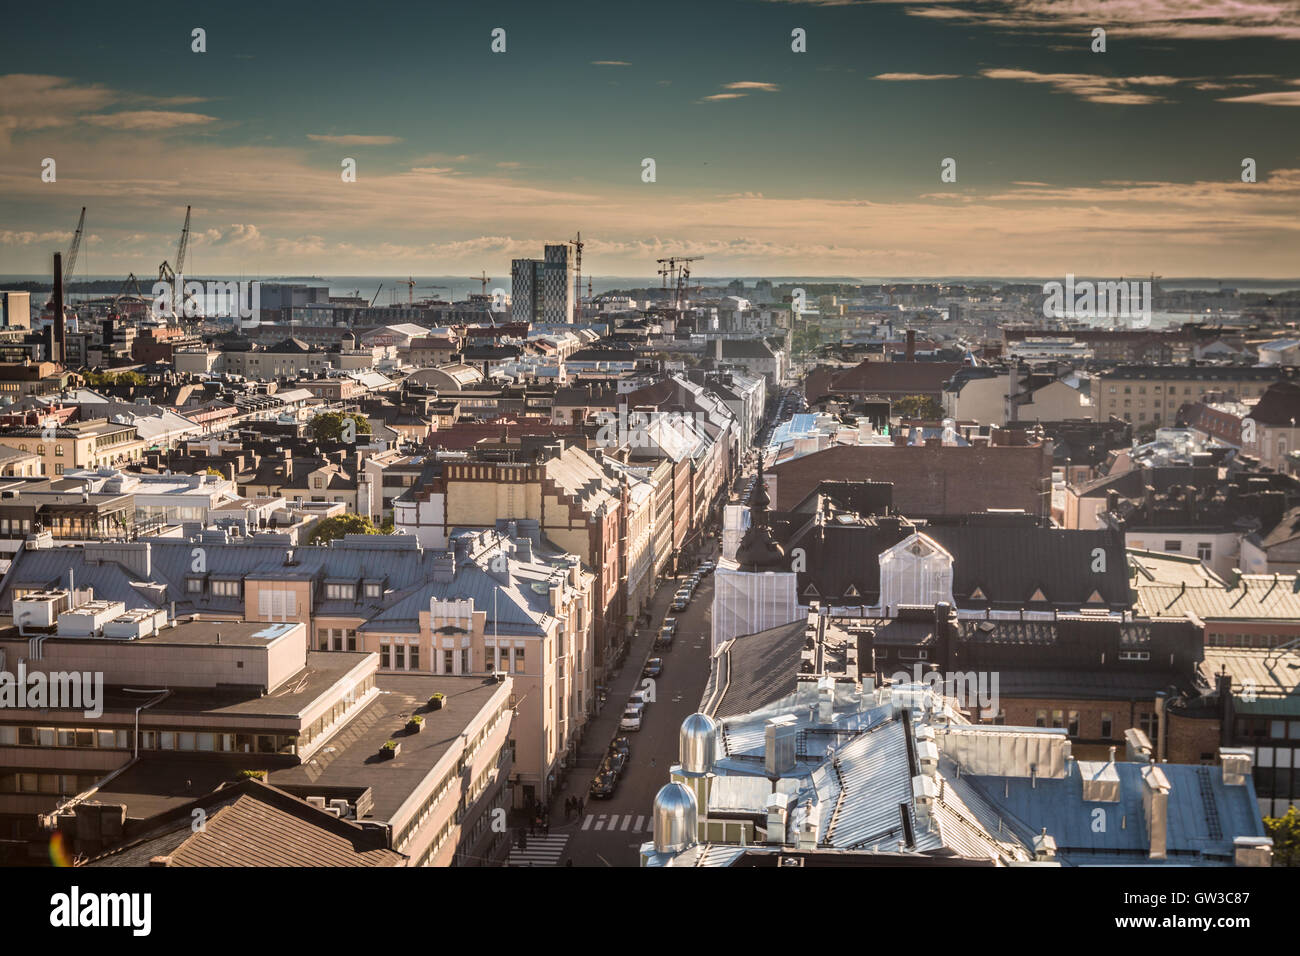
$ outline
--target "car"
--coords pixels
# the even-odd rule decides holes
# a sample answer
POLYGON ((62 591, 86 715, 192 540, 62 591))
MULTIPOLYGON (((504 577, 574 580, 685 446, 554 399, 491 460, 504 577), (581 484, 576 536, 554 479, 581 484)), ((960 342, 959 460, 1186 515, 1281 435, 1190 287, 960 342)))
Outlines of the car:
POLYGON ((643 708, 651 702, 652 694, 650 690, 645 688, 637 688, 629 697, 629 705, 639 705, 643 708))
POLYGON ((682 611, 686 610, 689 604, 689 595, 685 596, 678 594, 674 599, 670 606, 673 611, 682 611))
POLYGON ((666 629, 671 633, 675 634, 677 629, 678 623, 676 618, 671 616, 666 616, 663 620, 661 630, 666 629))
POLYGON ((629 759, 628 754, 617 751, 610 751, 606 756, 602 765, 601 772, 604 773, 608 772, 617 776, 622 773, 629 759))
POLYGON ((608 799, 612 797, 617 787, 618 774, 604 770, 594 778, 589 788, 589 796, 594 799, 608 799))
POLYGON ((628 706, 625 710, 620 720, 619 729, 625 731, 638 731, 641 729, 642 715, 642 708, 628 706))
POLYGON ((703 575, 710 575, 715 571, 716 567, 715 563, 712 561, 707 561, 700 565, 699 572, 703 575))
POLYGON ((626 757, 630 757, 630 742, 626 736, 617 736, 612 741, 609 748, 610 753, 618 752, 626 757))
POLYGON ((671 650, 673 643, 676 630, 662 627, 655 642, 655 648, 662 649, 671 650))
POLYGON ((660 658, 649 658, 643 668, 642 676, 645 678, 657 679, 661 676, 663 669, 663 660, 660 658))

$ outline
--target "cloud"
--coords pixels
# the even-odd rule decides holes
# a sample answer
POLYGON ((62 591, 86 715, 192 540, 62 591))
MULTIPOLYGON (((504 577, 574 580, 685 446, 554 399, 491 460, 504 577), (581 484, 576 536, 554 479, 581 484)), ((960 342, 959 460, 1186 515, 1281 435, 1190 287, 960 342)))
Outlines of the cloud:
POLYGON ((703 97, 701 102, 720 101, 734 99, 743 98, 748 94, 742 93, 721 93, 703 97))
POLYGON ((340 135, 318 134, 307 134, 308 139, 317 142, 322 142, 340 146, 371 145, 388 145, 403 142, 400 137, 385 135, 366 135, 350 134, 340 135))
POLYGON ((147 110, 143 111, 125 111, 107 114, 84 115, 81 120, 92 125, 108 129, 123 131, 157 131, 216 122, 216 117, 198 113, 147 110))
POLYGON ((628 61, 616 60, 598 60, 594 61, 590 61, 591 65, 604 66, 629 66, 632 64, 628 61))
POLYGON ((1077 73, 1041 73, 1027 70, 1007 69, 983 69, 980 74, 987 78, 1048 85, 1056 92, 1070 94, 1090 102, 1117 105, 1143 105, 1168 102, 1167 98, 1154 93, 1141 91, 1137 87, 1168 88, 1186 81, 1178 78, 1163 76, 1116 77, 1077 73))
POLYGON ((736 90, 774 92, 778 92, 780 89, 779 85, 774 83, 754 81, 737 81, 723 84, 723 89, 730 90, 736 90))
POLYGON ((876 75, 873 79, 885 81, 916 81, 947 80, 960 78, 961 74, 928 74, 900 72, 896 73, 884 73, 876 75))
POLYGON ((1283 91, 1267 92, 1224 98, 1220 98, 1219 102, 1236 103, 1246 103, 1275 106, 1300 107, 1300 89, 1291 91, 1283 91))
POLYGON ((963 3, 921 2, 914 0, 885 0, 905 4, 904 12, 911 16, 984 27, 1010 33, 1057 33, 1081 31, 1083 49, 1087 48, 1092 27, 1104 26, 1112 36, 1193 40, 1213 40, 1251 38, 1300 40, 1300 4, 1292 0, 1088 0, 969 0, 963 3))

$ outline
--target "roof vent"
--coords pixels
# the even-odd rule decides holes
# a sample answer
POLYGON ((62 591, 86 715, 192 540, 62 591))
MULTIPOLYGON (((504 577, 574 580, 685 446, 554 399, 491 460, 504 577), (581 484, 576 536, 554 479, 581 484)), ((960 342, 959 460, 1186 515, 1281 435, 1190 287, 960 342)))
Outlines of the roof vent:
POLYGON ((679 783, 668 783, 657 792, 653 807, 653 826, 654 846, 657 853, 675 854, 694 844, 697 839, 697 803, 694 793, 687 787, 679 783))
POLYGON ((684 720, 679 732, 679 759, 683 772, 690 774, 706 774, 712 772, 716 758, 716 724, 710 717, 702 713, 694 713, 684 720))

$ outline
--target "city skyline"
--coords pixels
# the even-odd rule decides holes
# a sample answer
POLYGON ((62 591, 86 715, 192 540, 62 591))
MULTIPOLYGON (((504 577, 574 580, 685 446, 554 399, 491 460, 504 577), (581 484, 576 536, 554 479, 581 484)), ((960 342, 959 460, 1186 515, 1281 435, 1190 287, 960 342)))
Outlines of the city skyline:
POLYGON ((505 4, 480 12, 377 9, 358 19, 345 4, 324 4, 310 21, 283 10, 238 6, 196 15, 125 18, 117 11, 81 11, 82 29, 99 40, 61 59, 57 14, 37 9, 8 33, 0 105, 0 273, 41 275, 70 237, 80 205, 90 207, 78 274, 148 274, 174 252, 186 204, 195 207, 188 271, 197 274, 508 274, 509 261, 583 231, 586 275, 641 275, 662 255, 698 255, 715 275, 1217 275, 1276 278, 1292 272, 1300 209, 1300 135, 1286 119, 1300 102, 1300 82, 1290 65, 1300 33, 1300 3, 1162 5, 1079 2, 1067 18, 1039 1, 950 4, 747 2, 657 5, 653 16, 580 3, 544 10, 505 4), (1107 29, 1107 52, 1091 53, 1093 26, 1107 29), (956 159, 956 182, 940 182, 941 161, 956 159), (191 52, 193 27, 205 29, 206 53, 191 52), (357 182, 343 183, 339 164, 356 160, 357 182), (1240 181, 1245 157, 1257 163, 1257 182, 1240 181), (46 157, 57 161, 57 182, 40 179, 46 157), (641 181, 645 158, 655 159, 656 182, 641 181), (792 52, 795 29, 805 31, 807 53, 792 52), (505 53, 490 50, 496 28, 505 30, 505 53))

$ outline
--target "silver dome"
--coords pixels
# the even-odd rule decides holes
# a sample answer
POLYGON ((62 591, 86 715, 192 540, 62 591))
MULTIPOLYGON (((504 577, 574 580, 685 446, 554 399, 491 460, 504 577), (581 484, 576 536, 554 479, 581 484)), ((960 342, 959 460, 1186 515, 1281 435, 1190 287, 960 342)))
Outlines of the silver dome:
POLYGON ((710 716, 698 712, 689 716, 684 720, 679 733, 679 761, 683 771, 687 773, 700 774, 711 772, 716 759, 716 740, 717 726, 710 716))
POLYGON ((653 808, 653 833, 655 850, 660 853, 677 853, 694 844, 697 839, 697 802, 694 794, 688 787, 675 782, 664 785, 657 793, 653 808))

